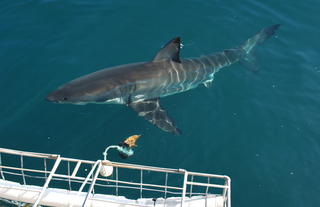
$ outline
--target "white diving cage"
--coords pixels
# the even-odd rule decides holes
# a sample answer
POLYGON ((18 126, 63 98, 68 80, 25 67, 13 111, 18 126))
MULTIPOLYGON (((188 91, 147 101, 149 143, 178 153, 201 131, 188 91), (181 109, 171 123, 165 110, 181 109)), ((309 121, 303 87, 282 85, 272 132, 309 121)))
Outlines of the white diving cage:
POLYGON ((202 173, 190 172, 183 169, 172 169, 130 164, 115 162, 105 162, 101 160, 93 161, 61 157, 60 155, 29 152, 0 148, 0 198, 19 202, 30 203, 35 207, 39 205, 49 206, 70 207, 98 207, 102 206, 115 207, 131 207, 135 206, 156 207, 231 207, 231 181, 228 176, 202 173), (113 174, 108 177, 104 177, 99 173, 105 165, 112 166, 113 170, 113 174))

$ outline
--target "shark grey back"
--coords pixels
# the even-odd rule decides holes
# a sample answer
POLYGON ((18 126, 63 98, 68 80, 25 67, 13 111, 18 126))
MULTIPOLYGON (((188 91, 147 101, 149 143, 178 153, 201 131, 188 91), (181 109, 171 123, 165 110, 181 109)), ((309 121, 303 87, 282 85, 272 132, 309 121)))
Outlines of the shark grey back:
POLYGON ((160 98, 179 93, 195 88, 201 84, 209 87, 213 80, 214 74, 222 68, 229 66, 237 62, 241 61, 250 67, 256 68, 256 61, 253 52, 254 48, 274 34, 280 25, 273 25, 262 30, 239 46, 231 49, 227 49, 221 52, 196 58, 180 59, 180 38, 178 37, 171 40, 156 54, 152 61, 123 65, 105 69, 86 75, 71 81, 61 86, 56 90, 48 94, 46 98, 49 101, 60 103, 85 104, 90 103, 103 103, 122 104, 131 108, 144 118, 164 131, 176 134, 181 134, 181 132, 176 126, 174 122, 160 104, 160 98))

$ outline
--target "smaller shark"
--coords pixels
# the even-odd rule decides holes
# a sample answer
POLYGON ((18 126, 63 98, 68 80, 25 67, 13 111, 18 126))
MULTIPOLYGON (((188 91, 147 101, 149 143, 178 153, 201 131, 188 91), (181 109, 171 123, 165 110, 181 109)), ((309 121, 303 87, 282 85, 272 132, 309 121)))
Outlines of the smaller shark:
POLYGON ((160 105, 160 98, 190 90, 202 84, 209 87, 213 81, 215 74, 221 69, 240 61, 252 69, 256 69, 256 61, 253 52, 255 47, 273 35, 280 25, 278 24, 263 29, 255 35, 247 40, 239 46, 216 53, 194 58, 181 59, 179 54, 181 46, 180 37, 177 37, 168 42, 155 56, 151 61, 122 65, 100 70, 78 78, 67 83, 61 86, 56 90, 48 94, 46 100, 57 103, 85 104, 90 103, 121 104, 125 105, 131 108, 147 120, 164 131, 179 135, 181 132, 167 113, 160 105))

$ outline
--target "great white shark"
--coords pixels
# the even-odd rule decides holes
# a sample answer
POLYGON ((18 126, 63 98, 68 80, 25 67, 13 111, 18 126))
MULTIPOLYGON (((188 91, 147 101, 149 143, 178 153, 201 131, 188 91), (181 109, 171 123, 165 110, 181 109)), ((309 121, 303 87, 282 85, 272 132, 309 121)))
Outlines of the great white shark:
POLYGON ((151 61, 121 65, 100 70, 75 79, 61 86, 56 90, 48 94, 46 98, 49 101, 59 103, 84 104, 91 103, 122 104, 131 108, 144 118, 164 131, 176 134, 181 134, 181 132, 176 126, 174 122, 160 104, 160 98, 190 90, 202 84, 209 88, 216 74, 220 69, 240 61, 251 67, 255 67, 255 59, 253 53, 254 48, 274 34, 280 25, 277 24, 263 29, 255 35, 247 40, 239 46, 216 53, 194 58, 181 59, 179 54, 181 46, 180 37, 174 38, 161 48, 151 61))

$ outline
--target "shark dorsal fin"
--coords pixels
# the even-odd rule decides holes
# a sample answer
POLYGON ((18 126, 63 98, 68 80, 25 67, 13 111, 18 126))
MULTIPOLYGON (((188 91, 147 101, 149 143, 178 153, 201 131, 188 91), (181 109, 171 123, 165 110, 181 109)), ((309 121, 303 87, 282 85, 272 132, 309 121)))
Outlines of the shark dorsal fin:
POLYGON ((163 47, 162 47, 153 59, 153 61, 165 60, 166 59, 172 60, 178 62, 180 62, 180 37, 176 37, 170 41, 163 47))

